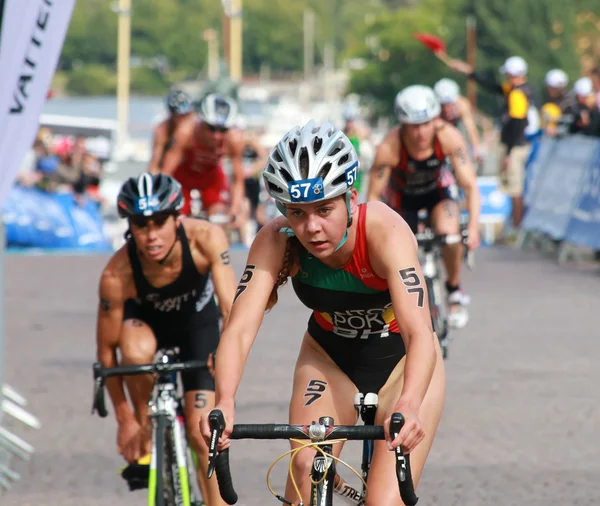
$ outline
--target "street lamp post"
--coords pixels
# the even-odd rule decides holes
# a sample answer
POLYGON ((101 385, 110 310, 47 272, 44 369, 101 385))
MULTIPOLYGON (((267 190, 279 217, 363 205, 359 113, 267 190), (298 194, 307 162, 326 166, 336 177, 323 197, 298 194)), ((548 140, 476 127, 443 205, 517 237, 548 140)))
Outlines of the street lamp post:
POLYGON ((242 76, 242 0, 221 0, 224 12, 224 18, 223 22, 224 32, 224 40, 225 58, 229 65, 229 74, 231 79, 235 82, 241 82, 242 76))
POLYGON ((118 6, 112 10, 118 14, 118 39, 117 62, 117 111, 118 133, 117 141, 118 151, 122 150, 128 135, 129 111, 130 71, 131 22, 131 0, 119 0, 118 6))
POLYGON ((208 29, 203 31, 203 40, 207 42, 208 50, 208 76, 210 80, 217 80, 219 77, 219 44, 217 36, 217 32, 213 29, 208 29))

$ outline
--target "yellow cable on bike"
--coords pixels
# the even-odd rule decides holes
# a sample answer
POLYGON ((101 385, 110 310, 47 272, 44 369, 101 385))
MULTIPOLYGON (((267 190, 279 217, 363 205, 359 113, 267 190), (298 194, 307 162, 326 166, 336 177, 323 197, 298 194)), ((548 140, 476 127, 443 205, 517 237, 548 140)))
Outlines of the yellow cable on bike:
MULTIPOLYGON (((300 501, 297 505, 292 503, 292 506, 297 506, 304 503, 297 484, 293 474, 293 462, 297 454, 304 449, 311 447, 322 454, 326 460, 328 456, 335 461, 342 464, 351 470, 361 481, 365 488, 365 499, 367 492, 367 484, 360 474, 351 466, 344 461, 333 455, 326 453, 319 447, 323 445, 331 445, 341 443, 347 440, 343 439, 319 442, 314 442, 304 443, 302 440, 292 439, 289 440, 302 446, 292 449, 282 454, 272 463, 267 472, 266 480, 268 488, 271 494, 275 496, 279 500, 283 499, 273 489, 270 482, 270 474, 277 463, 286 456, 291 454, 289 466, 289 473, 292 485, 300 501)), ((315 481, 310 477, 311 483, 317 485, 325 479, 326 473, 323 476, 319 481, 315 481)))

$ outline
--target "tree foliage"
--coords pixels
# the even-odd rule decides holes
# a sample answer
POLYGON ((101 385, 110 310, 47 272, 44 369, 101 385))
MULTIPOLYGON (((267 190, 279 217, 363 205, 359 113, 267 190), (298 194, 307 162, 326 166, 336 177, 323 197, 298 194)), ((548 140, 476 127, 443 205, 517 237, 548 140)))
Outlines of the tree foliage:
MULTIPOLYGON (((464 85, 464 80, 454 74, 412 37, 413 32, 428 32, 439 35, 446 41, 449 55, 465 59, 466 48, 465 18, 472 14, 477 22, 477 70, 495 73, 506 57, 517 53, 529 62, 531 81, 540 87, 545 73, 550 68, 564 68, 574 80, 579 72, 576 44, 577 35, 591 28, 577 20, 582 12, 594 12, 598 0, 485 0, 293 0, 243 0, 243 64, 245 74, 257 74, 264 64, 274 71, 303 71, 304 10, 311 9, 315 14, 315 64, 323 62, 323 49, 326 43, 334 43, 337 65, 350 58, 362 58, 366 67, 352 73, 350 90, 372 98, 380 112, 390 113, 394 96, 400 88, 413 83, 432 84, 442 76, 451 76, 464 85)), ((170 85, 182 79, 194 78, 206 71, 207 45, 202 36, 205 29, 216 29, 221 40, 222 8, 220 0, 132 0, 132 92, 161 93, 170 85)), ((95 92, 104 86, 106 93, 113 89, 116 64, 118 17, 107 0, 79 0, 76 5, 63 50, 59 69, 70 76, 68 89, 74 93, 95 92), (95 86, 92 82, 102 68, 103 76, 95 86)), ((495 99, 480 93, 480 103, 490 111, 495 108, 495 99)))

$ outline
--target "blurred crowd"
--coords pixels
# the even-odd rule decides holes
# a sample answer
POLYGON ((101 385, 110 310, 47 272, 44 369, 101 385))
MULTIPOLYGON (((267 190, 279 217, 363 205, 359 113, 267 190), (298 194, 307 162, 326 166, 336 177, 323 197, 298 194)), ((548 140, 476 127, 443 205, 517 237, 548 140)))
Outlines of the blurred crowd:
POLYGON ((571 91, 569 91, 569 78, 565 72, 559 69, 550 70, 545 76, 546 94, 546 101, 541 109, 542 127, 546 135, 554 136, 579 133, 584 135, 600 137, 600 65, 591 70, 590 75, 577 79, 574 83, 571 91))
POLYGON ((23 164, 17 178, 17 184, 24 187, 34 187, 50 193, 57 192, 72 192, 77 200, 85 196, 101 205, 102 201, 99 191, 100 182, 103 174, 103 161, 97 154, 97 140, 78 137, 54 135, 49 128, 42 127, 38 131, 31 152, 23 164))

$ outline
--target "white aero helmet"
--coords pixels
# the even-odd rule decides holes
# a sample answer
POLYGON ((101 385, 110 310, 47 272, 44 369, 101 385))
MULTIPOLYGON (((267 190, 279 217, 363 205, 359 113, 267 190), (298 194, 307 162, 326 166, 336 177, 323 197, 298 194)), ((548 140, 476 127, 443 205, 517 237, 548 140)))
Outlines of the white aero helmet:
MULTIPOLYGON (((285 204, 294 203, 307 203, 334 198, 345 194, 348 213, 347 228, 352 222, 350 211, 350 191, 355 184, 359 168, 358 156, 352 144, 345 134, 328 122, 318 125, 310 119, 303 127, 296 126, 286 134, 272 151, 263 174, 265 186, 269 194, 274 198, 281 213, 286 215, 285 204)), ((344 244, 348 236, 348 228, 336 250, 344 244)))
POLYGON ((434 91, 430 87, 422 85, 413 85, 404 89, 397 94, 395 101, 395 113, 398 120, 401 124, 422 124, 430 121, 437 117, 441 111, 441 106, 434 91))
POLYGON ((236 126, 237 116, 237 105, 232 99, 212 93, 206 96, 200 103, 199 117, 206 123, 210 125, 229 129, 236 126))
POLYGON ((440 103, 443 105, 455 103, 458 99, 460 95, 460 90, 459 86, 455 81, 448 78, 443 78, 438 81, 434 86, 434 91, 440 103))
POLYGON ((545 84, 550 87, 555 88, 563 88, 567 87, 569 83, 569 79, 567 75, 563 70, 559 69, 552 69, 546 73, 545 80, 545 84))

